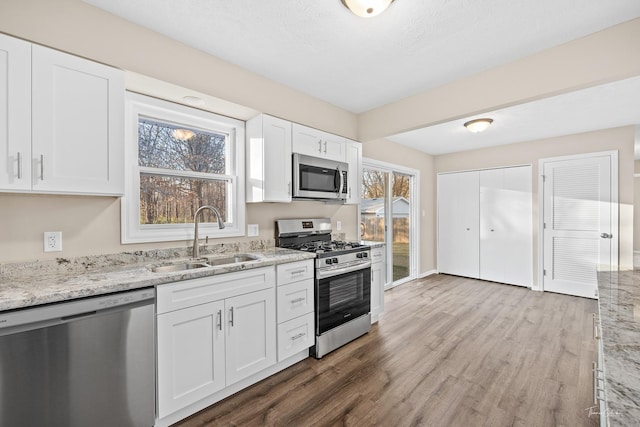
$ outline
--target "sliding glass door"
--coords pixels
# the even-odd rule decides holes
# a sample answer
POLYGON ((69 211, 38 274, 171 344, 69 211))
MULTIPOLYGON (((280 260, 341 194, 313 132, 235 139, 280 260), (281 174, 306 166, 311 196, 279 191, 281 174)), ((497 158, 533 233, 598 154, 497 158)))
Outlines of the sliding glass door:
POLYGON ((417 231, 417 226, 412 219, 416 217, 414 199, 417 172, 405 170, 397 166, 370 160, 363 162, 363 177, 362 198, 360 208, 360 228, 362 240, 376 242, 384 242, 386 246, 387 269, 386 288, 391 287, 412 279, 416 277, 417 265, 417 250, 414 243, 414 235, 417 231))

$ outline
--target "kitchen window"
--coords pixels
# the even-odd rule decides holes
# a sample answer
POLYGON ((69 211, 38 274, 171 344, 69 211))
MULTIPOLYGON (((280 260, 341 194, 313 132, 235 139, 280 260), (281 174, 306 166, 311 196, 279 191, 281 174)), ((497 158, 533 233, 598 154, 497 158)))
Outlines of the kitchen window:
POLYGON ((122 243, 130 243, 187 240, 193 239, 193 216, 200 206, 209 205, 218 209, 225 223, 225 229, 219 229, 214 218, 209 217, 207 211, 203 215, 199 235, 210 238, 240 236, 244 235, 244 122, 196 109, 128 92, 127 96, 126 137, 126 183, 125 196, 122 201, 122 243))

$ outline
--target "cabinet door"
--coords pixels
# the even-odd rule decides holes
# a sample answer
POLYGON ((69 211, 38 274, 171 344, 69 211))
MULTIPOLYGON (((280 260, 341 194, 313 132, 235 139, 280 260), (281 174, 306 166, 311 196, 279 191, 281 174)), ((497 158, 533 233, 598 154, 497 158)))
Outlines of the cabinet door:
POLYGON ((532 211, 531 166, 524 166, 480 171, 480 279, 531 287, 532 277, 532 211))
POLYGON ((158 374, 158 417, 162 418, 224 388, 225 380, 224 308, 224 301, 219 301, 163 314, 157 316, 158 374))
POLYGON ((124 109, 124 77, 120 70, 40 46, 34 45, 32 49, 32 160, 34 167, 33 187, 34 191, 123 195, 124 109))
MULTIPOLYGON (((379 262, 373 262, 371 266, 371 307, 372 323, 376 322, 384 311, 384 289, 386 273, 385 262, 381 261, 379 262)), ((374 251, 377 252, 384 253, 384 248, 374 248, 372 251, 372 259, 379 259, 379 257, 374 258, 374 251)))
POLYGON ((276 331, 275 292, 274 288, 261 291, 254 292, 227 299, 225 303, 225 309, 227 326, 226 347, 226 361, 227 367, 226 372, 227 386, 256 373, 276 363, 276 331))
POLYGON ((445 174, 438 175, 438 269, 440 273, 444 273, 475 278, 479 278, 479 175, 477 171, 445 174))
POLYGON ((360 204, 360 195, 362 176, 362 168, 361 164, 362 152, 362 147, 360 143, 353 141, 347 141, 346 148, 347 162, 349 166, 348 175, 348 192, 346 204, 360 204))
POLYGON ((31 189, 31 44, 27 42, 0 34, 0 190, 18 191, 31 189))
POLYGON ((294 123, 293 125, 292 148, 293 152, 304 154, 311 156, 326 158, 343 162, 346 160, 345 147, 345 139, 342 137, 294 123))
POLYGON ((247 202, 291 202, 292 163, 291 156, 291 149, 292 129, 291 122, 266 115, 261 115, 247 122, 247 202))

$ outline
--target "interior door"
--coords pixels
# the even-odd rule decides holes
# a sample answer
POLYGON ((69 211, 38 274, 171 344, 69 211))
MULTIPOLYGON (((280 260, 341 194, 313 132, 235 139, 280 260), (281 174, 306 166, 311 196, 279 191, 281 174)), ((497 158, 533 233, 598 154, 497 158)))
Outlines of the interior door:
POLYGON ((438 269, 440 273, 450 274, 475 278, 479 278, 479 171, 474 171, 438 175, 438 269))
POLYGON ((590 157, 544 162, 543 172, 544 178, 544 222, 543 226, 544 254, 543 287, 545 291, 549 291, 597 299, 597 268, 612 268, 612 245, 618 243, 612 232, 612 213, 618 206, 612 203, 612 155, 590 157))

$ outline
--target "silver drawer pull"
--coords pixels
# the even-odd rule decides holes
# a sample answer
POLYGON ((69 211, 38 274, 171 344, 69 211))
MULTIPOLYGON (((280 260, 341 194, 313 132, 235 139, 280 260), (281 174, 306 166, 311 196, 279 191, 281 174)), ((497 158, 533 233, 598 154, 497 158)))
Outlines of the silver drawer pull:
POLYGON ((294 341, 303 337, 306 336, 306 333, 300 333, 291 337, 291 340, 294 341))
POLYGON ((22 179, 22 157, 21 152, 17 152, 17 175, 18 179, 22 179))
POLYGON ((217 317, 217 326, 220 331, 222 330, 222 310, 218 310, 217 317))
POLYGON ((290 302, 292 305, 297 303, 302 302, 306 300, 306 298, 300 297, 301 298, 297 298, 290 301, 290 302))
POLYGON ((234 310, 232 306, 230 309, 230 318, 229 322, 233 328, 234 324, 234 310))
POLYGON ((306 269, 300 269, 291 271, 290 272, 291 275, 302 274, 306 272, 306 269))
POLYGON ((40 179, 43 180, 44 180, 44 155, 40 155, 40 179))

